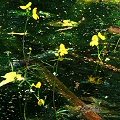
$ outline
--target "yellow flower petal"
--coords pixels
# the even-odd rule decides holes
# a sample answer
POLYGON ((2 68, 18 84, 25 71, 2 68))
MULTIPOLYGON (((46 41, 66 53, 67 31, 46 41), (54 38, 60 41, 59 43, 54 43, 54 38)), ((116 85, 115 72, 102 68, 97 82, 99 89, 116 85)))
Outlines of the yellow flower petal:
POLYGON ((59 54, 57 53, 55 53, 55 56, 59 56, 59 54))
POLYGON ((60 49, 65 49, 65 45, 64 44, 60 44, 60 49))
POLYGON ((38 88, 42 87, 41 86, 41 82, 38 82, 35 87, 38 88))
POLYGON ((40 18, 39 17, 37 14, 33 14, 33 18, 36 20, 40 18))
POLYGON ((41 98, 38 102, 39 107, 40 106, 45 104, 45 101, 42 99, 41 98))
POLYGON ((98 36, 97 35, 93 35, 92 37, 92 41, 98 41, 98 36))
POLYGON ((26 9, 30 8, 30 7, 32 4, 32 2, 30 2, 25 6, 20 6, 21 9, 26 9))
POLYGON ((98 37, 102 39, 103 40, 107 39, 104 37, 106 36, 103 36, 99 31, 98 36, 98 37))
POLYGON ((39 19, 39 16, 37 14, 37 8, 34 8, 32 12, 33 12, 33 15, 32 15, 35 20, 39 19))
POLYGON ((60 52, 60 56, 64 56, 64 53, 62 52, 60 52))
POLYGON ((36 14, 37 12, 37 8, 34 8, 32 12, 34 13, 32 14, 36 14))
POLYGON ((23 76, 22 78, 21 74, 17 74, 16 76, 17 80, 23 80, 23 76))
POLYGON ((93 46, 91 47, 96 46, 98 45, 98 40, 94 41, 96 40, 90 42, 90 46, 93 46))

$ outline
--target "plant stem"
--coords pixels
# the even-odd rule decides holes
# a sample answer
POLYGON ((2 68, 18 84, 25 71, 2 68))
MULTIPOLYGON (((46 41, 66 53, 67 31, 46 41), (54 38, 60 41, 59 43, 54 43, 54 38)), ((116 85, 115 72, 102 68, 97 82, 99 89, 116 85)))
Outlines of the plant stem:
POLYGON ((116 50, 116 49, 120 40, 120 38, 119 38, 113 51, 114 51, 115 54, 116 50))
POLYGON ((39 87, 38 89, 38 96, 37 94, 38 101, 40 97, 39 94, 39 87))
MULTIPOLYGON (((55 87, 56 83, 54 79, 53 84, 53 106, 56 113, 55 102, 55 87)), ((57 75, 58 71, 58 63, 59 59, 58 57, 57 63, 55 67, 55 75, 57 75)))
POLYGON ((24 110, 24 120, 26 120, 26 101, 25 99, 24 110))
POLYGON ((29 18, 27 17, 25 24, 24 33, 22 43, 23 41, 23 54, 25 60, 25 38, 27 25, 29 18))
POLYGON ((98 59, 101 60, 100 55, 99 45, 98 47, 97 45, 98 55, 98 59))

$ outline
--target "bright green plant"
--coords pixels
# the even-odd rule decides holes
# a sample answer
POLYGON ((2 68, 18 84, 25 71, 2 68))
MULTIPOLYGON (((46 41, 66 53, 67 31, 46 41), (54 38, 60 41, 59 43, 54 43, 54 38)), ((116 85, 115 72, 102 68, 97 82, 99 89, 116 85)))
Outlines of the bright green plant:
POLYGON ((61 108, 57 110, 55 115, 56 119, 57 120, 68 120, 71 114, 68 112, 70 111, 62 108, 61 108))
POLYGON ((66 49, 64 44, 60 44, 60 48, 59 49, 55 54, 56 57, 59 57, 57 58, 56 71, 55 69, 54 74, 56 74, 57 76, 58 68, 58 62, 64 60, 64 55, 67 54, 68 54, 68 49, 66 49))
POLYGON ((105 58, 104 59, 105 56, 103 55, 105 55, 104 51, 106 48, 106 44, 105 46, 104 42, 106 39, 106 37, 99 32, 98 33, 97 35, 93 35, 92 37, 92 41, 90 42, 90 46, 94 47, 95 45, 97 48, 97 54, 91 54, 93 55, 97 55, 98 60, 97 58, 96 62, 97 60, 97 65, 95 70, 94 73, 95 71, 95 75, 98 69, 98 64, 101 63, 102 63, 105 58), (102 43, 103 43, 103 44, 102 45, 102 43))
MULTIPOLYGON (((67 54, 68 54, 68 49, 66 49, 64 44, 60 44, 60 46, 58 50, 58 51, 55 52, 55 56, 57 57, 56 62, 54 65, 53 73, 56 77, 58 74, 58 65, 59 61, 63 61, 64 59, 64 55, 67 54)), ((55 99, 54 96, 55 88, 55 84, 56 84, 54 80, 53 82, 53 104, 55 112, 56 112, 55 101, 54 103, 55 99)))

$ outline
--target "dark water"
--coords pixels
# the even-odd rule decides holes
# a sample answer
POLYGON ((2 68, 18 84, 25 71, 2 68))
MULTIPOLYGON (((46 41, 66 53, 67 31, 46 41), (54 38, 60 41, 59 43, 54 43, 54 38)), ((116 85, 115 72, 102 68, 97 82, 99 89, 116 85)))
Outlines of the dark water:
MULTIPOLYGON (((120 13, 119 8, 119 4, 117 3, 100 2, 86 3, 80 0, 64 0, 59 1, 54 0, 48 1, 49 0, 39 1, 41 0, 36 1, 32 0, 32 8, 37 7, 39 11, 49 13, 49 17, 45 13, 41 15, 40 19, 36 21, 32 18, 28 21, 27 28, 27 32, 29 33, 25 38, 25 52, 28 53, 31 46, 32 50, 32 56, 44 56, 42 60, 45 62, 54 66, 54 62, 50 60, 56 59, 52 54, 48 54, 48 51, 54 51, 62 42, 68 48, 73 48, 70 52, 67 57, 73 60, 64 60, 59 63, 58 78, 72 91, 79 97, 92 97, 96 98, 96 107, 102 107, 98 102, 104 101, 107 103, 102 106, 106 110, 100 113, 98 113, 108 120, 116 120, 120 119, 120 113, 119 115, 120 107, 120 71, 116 71, 113 69, 103 67, 105 66, 98 65, 96 73, 95 70, 97 64, 86 59, 84 57, 97 59, 97 57, 92 55, 96 52, 96 47, 90 47, 89 44, 93 35, 99 32, 105 33, 107 37, 106 44, 106 48, 104 57, 111 59, 105 63, 119 69, 120 63, 120 54, 119 35, 110 33, 107 29, 111 26, 115 26, 120 27, 119 20, 120 13), (60 26, 50 26, 51 21, 57 21, 69 20, 77 22, 81 20, 84 16, 85 20, 78 25, 79 26, 71 29, 59 31, 64 28, 60 26), (102 77, 103 84, 91 84, 88 80, 88 76, 92 76, 97 76, 102 77), (78 82, 80 84, 78 88, 75 87, 78 82)), ((20 33, 24 32, 26 17, 21 15, 21 10, 18 6, 26 4, 30 1, 26 1, 20 0, 21 1, 9 0, 10 1, 4 0, 6 1, 0 1, 0 61, 0 75, 2 76, 6 73, 11 71, 8 60, 23 60, 23 42, 22 44, 23 36, 21 35, 10 35, 11 32, 20 33), (5 51, 10 51, 11 53, 9 57, 5 54, 5 51)), ((52 120, 56 117, 53 115, 54 111, 52 108, 52 90, 49 90, 48 86, 42 85, 44 86, 41 91, 41 97, 47 96, 46 104, 48 108, 36 106, 36 100, 32 94, 25 94, 23 91, 24 88, 19 88, 17 84, 10 83, 0 88, 0 112, 1 120, 5 119, 6 120, 12 119, 16 120, 20 120, 24 119, 23 116, 24 107, 25 103, 24 98, 28 98, 27 107, 27 117, 31 118, 35 117, 34 120, 39 120, 39 118, 47 120, 48 118, 52 120), (33 106, 35 108, 33 111, 33 106)), ((58 108, 66 104, 65 100, 58 97, 58 95, 56 92, 55 96, 57 100, 56 105, 58 108)), ((29 78, 39 80, 37 77, 38 75, 32 70, 29 74, 29 78)), ((24 65, 20 64, 14 70, 24 72, 24 65)), ((67 119, 80 119, 75 116, 67 119)), ((49 70, 53 71, 54 70, 45 64, 49 70)), ((1 82, 4 79, 0 78, 1 82)), ((39 79, 42 80, 42 78, 39 79)))

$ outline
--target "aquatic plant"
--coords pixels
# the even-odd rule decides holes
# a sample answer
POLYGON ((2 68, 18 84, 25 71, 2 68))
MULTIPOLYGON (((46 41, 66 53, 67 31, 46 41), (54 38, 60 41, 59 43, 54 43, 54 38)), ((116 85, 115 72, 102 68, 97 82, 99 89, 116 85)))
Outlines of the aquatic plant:
POLYGON ((90 42, 90 46, 93 46, 91 47, 96 46, 97 48, 97 55, 99 60, 102 61, 101 55, 104 55, 104 52, 103 52, 106 47, 105 44, 101 50, 100 49, 100 43, 101 39, 102 41, 106 40, 106 37, 99 32, 98 31, 98 35, 93 35, 92 37, 92 41, 90 42))
POLYGON ((70 111, 63 108, 60 108, 56 111, 55 116, 56 120, 64 120, 62 119, 67 120, 68 120, 70 116, 71 118, 72 114, 71 116, 70 111))
MULTIPOLYGON (((26 12, 29 14, 26 14, 30 17, 31 17, 30 14, 30 13, 32 2, 29 2, 28 4, 24 6, 20 6, 21 9, 26 10, 26 12)), ((35 20, 39 19, 39 16, 37 14, 37 8, 35 7, 32 11, 32 16, 35 20)))
POLYGON ((38 100, 38 105, 40 106, 45 104, 45 100, 41 99, 38 100))
POLYGON ((28 4, 24 6, 20 6, 21 9, 26 9, 31 10, 31 8, 32 2, 29 2, 28 4))
MULTIPOLYGON (((50 23, 51 19, 45 19, 46 17, 44 17, 45 13, 39 10, 37 15, 37 9, 36 7, 31 10, 32 6, 32 2, 30 2, 24 6, 20 6, 21 11, 26 11, 20 15, 26 17, 25 26, 22 33, 18 33, 12 32, 8 35, 19 35, 23 36, 23 50, 24 60, 20 57, 17 63, 24 62, 24 65, 20 66, 16 69, 12 61, 10 61, 10 52, 6 51, 8 57, 8 61, 10 69, 8 73, 8 71, 2 76, 4 80, 0 84, 0 88, 10 86, 16 86, 18 92, 21 96, 18 95, 18 97, 22 97, 23 101, 19 105, 25 108, 19 112, 24 113, 24 119, 30 119, 26 117, 28 107, 27 109, 26 103, 31 109, 33 105, 29 104, 29 102, 35 104, 35 107, 38 106, 38 110, 40 108, 40 111, 37 113, 41 112, 43 116, 43 110, 44 108, 45 112, 48 107, 52 108, 53 112, 52 112, 56 119, 60 120, 61 119, 68 120, 70 115, 69 111, 65 109, 57 108, 57 102, 60 102, 61 105, 66 103, 59 101, 62 99, 56 99, 55 91, 62 96, 64 96, 69 100, 66 102, 71 102, 79 105, 78 99, 70 99, 74 98, 74 94, 71 94, 71 92, 67 92, 74 87, 75 89, 74 93, 78 91, 80 96, 83 96, 79 93, 85 91, 84 89, 92 89, 87 86, 82 89, 82 84, 86 83, 92 86, 98 84, 103 84, 103 78, 98 75, 92 75, 85 71, 87 70, 93 72, 94 69, 90 69, 88 65, 91 62, 87 60, 91 60, 96 66, 99 62, 102 67, 102 60, 109 61, 108 55, 104 60, 104 51, 106 47, 106 37, 103 33, 99 32, 92 36, 92 40, 90 43, 91 48, 85 49, 83 44, 85 43, 85 47, 88 40, 83 36, 88 36, 92 34, 93 31, 98 31, 98 28, 94 30, 89 33, 89 30, 84 26, 86 23, 83 25, 86 32, 81 31, 83 30, 82 25, 78 22, 74 22, 79 20, 69 18, 65 18, 62 15, 62 21, 60 15, 58 20, 53 19, 50 23), (28 36, 27 29, 28 24, 29 26, 28 20, 38 20, 41 14, 43 14, 44 23, 38 25, 41 30, 38 30, 46 35, 46 30, 54 30, 50 28, 54 28, 55 33, 60 36, 58 40, 56 36, 53 32, 52 35, 52 40, 50 37, 50 47, 45 51, 36 51, 33 52, 31 47, 29 47, 29 44, 33 39, 28 43, 28 38, 32 39, 28 36), (92 53, 91 49, 95 50, 97 49, 97 53, 89 55, 91 58, 85 59, 85 55, 87 50, 92 53), (71 64, 65 56, 70 56, 75 64, 71 64), (65 87, 63 83, 67 80, 67 82, 71 82, 70 86, 65 87), (74 51, 70 53, 69 45, 74 45, 74 51), (62 81, 57 80, 60 82, 55 81, 55 78, 59 77, 59 79, 62 75, 62 81), (52 73, 47 71, 44 67, 45 64, 52 73), (47 94, 45 97, 41 96, 41 91, 43 94, 45 90, 46 94, 47 94), (83 80, 88 74, 92 76, 87 77, 87 82, 83 80), (59 48, 54 50, 52 50, 56 47, 51 46, 54 44, 59 48), (93 55, 97 56, 97 60, 94 60, 93 55), (80 29, 80 34, 78 34, 78 39, 77 38, 78 29, 80 29), (25 47, 25 43, 28 48, 28 52, 25 47), (70 73, 66 72, 70 67, 70 73), (53 92, 53 94, 49 94, 48 91, 53 92), (34 52, 36 52, 37 55, 34 56, 34 52), (87 65, 87 66, 82 67, 83 64, 87 65), (81 49, 83 45, 84 51, 81 49), (69 37, 69 40, 64 38, 69 37), (80 51, 80 54, 75 54, 80 51), (73 86, 75 82, 76 85, 75 87, 73 86), (66 80, 64 82, 64 75, 66 80), (79 35, 82 34, 83 38, 79 35), (48 97, 47 101, 46 100, 46 96, 48 97), (54 21, 58 21, 55 24, 54 21), (83 43, 82 38, 85 41, 83 43), (75 42, 79 40, 79 43, 75 42), (41 26, 44 28, 42 30, 41 26), (22 90, 19 92, 20 88, 22 90), (50 59, 47 57, 50 56, 50 59), (76 81, 73 83, 73 80, 76 81), (41 109, 39 106, 42 106, 41 109), (42 54, 39 52, 43 52, 42 54), (39 56, 41 57, 34 57, 39 56), (27 36, 27 40, 26 37, 24 37, 27 36), (80 66, 77 65, 80 64, 80 66)), ((41 42, 45 40, 41 37, 38 34, 39 40, 38 46, 40 50, 41 42)), ((78 12, 84 16, 83 12, 86 8, 78 12)), ((42 43, 46 48, 46 43, 47 39, 42 43)), ((46 16, 50 17, 48 16, 50 15, 46 13, 46 16)), ((33 21, 33 26, 36 21, 33 21)), ((102 31, 102 26, 99 30, 102 31)), ((36 46, 33 46, 33 51, 36 46)), ((90 8, 90 15, 92 12, 90 8)), ((103 64, 103 66, 107 65, 108 64, 103 64)), ((49 118, 46 114, 48 111, 44 113, 49 118)), ((85 25, 89 27, 89 24, 85 25)), ((87 19, 87 15, 85 18, 87 19)), ((82 104, 80 107, 82 108, 82 104)), ((90 67, 94 65, 91 65, 90 67)), ((38 118, 41 119, 43 118, 38 118)))
MULTIPOLYGON (((0 87, 2 87, 2 86, 11 82, 18 83, 18 87, 22 87, 24 88, 23 91, 25 95, 26 91, 29 91, 36 97, 38 106, 41 106, 45 104, 45 100, 40 97, 40 90, 42 83, 40 81, 35 84, 33 81, 31 84, 31 80, 28 77, 29 63, 31 55, 32 49, 33 48, 29 47, 28 57, 26 57, 25 44, 25 36, 27 35, 26 33, 27 29, 27 25, 30 18, 32 17, 36 20, 40 19, 39 18, 39 16, 37 14, 37 8, 35 7, 32 11, 31 13, 31 8, 32 2, 29 2, 28 4, 24 6, 20 6, 20 8, 26 11, 26 14, 25 14, 27 18, 25 24, 25 26, 24 31, 22 35, 23 35, 23 52, 24 60, 27 59, 25 62, 25 68, 23 72, 22 73, 22 74, 18 74, 20 73, 14 70, 14 66, 13 66, 11 61, 10 64, 11 62, 12 72, 6 73, 5 76, 1 76, 7 79, 5 80, 4 80, 0 83, 0 87), (23 75, 23 78, 22 76, 23 75)), ((60 44, 60 48, 57 52, 56 54, 55 52, 55 56, 58 57, 57 62, 57 64, 55 66, 55 71, 57 75, 58 64, 58 61, 62 61, 63 60, 63 56, 66 54, 68 54, 68 49, 66 49, 64 44, 60 44)), ((26 120, 26 106, 27 102, 26 99, 24 104, 23 102, 24 110, 24 119, 26 120)), ((55 83, 53 83, 53 103, 55 109, 54 96, 54 91, 55 83)), ((8 56, 10 55, 7 52, 8 56)))
MULTIPOLYGON (((15 71, 14 72, 14 67, 11 61, 9 59, 9 63, 11 67, 12 71, 13 72, 9 72, 5 74, 6 75, 1 77, 5 78, 7 78, 0 83, 0 87, 2 87, 2 86, 11 82, 15 82, 19 83, 18 86, 23 86, 24 88, 23 92, 25 93, 27 88, 31 89, 28 91, 32 91, 33 95, 37 98, 38 102, 38 104, 39 106, 44 105, 44 100, 40 98, 40 92, 39 90, 41 86, 41 82, 39 82, 35 85, 34 83, 30 83, 27 77, 28 69, 29 69, 28 67, 31 54, 32 49, 33 48, 29 47, 28 57, 26 63, 25 69, 23 73, 22 72, 23 76, 24 77, 20 76, 22 75, 20 74, 15 71), (37 90, 38 88, 37 93, 37 94, 34 93, 32 89, 33 85, 37 90), (26 84, 28 85, 25 85, 26 84)), ((26 14, 25 14, 27 18, 25 24, 25 26, 23 34, 23 41, 22 39, 23 47, 23 53, 24 59, 26 59, 25 44, 25 39, 27 28, 28 20, 32 17, 36 20, 40 19, 39 18, 39 16, 37 14, 37 8, 35 7, 32 11, 31 13, 31 8, 32 2, 29 2, 27 5, 23 6, 19 6, 21 9, 26 10, 26 14)), ((26 120, 26 101, 25 99, 24 108, 24 119, 26 120)), ((9 57, 10 53, 8 52, 6 52, 8 57, 9 57)))
POLYGON ((39 16, 37 14, 37 8, 35 7, 32 11, 32 16, 31 13, 31 8, 32 2, 29 2, 28 4, 24 6, 20 6, 21 9, 26 10, 26 14, 27 18, 25 24, 24 33, 23 38, 23 42, 22 40, 23 44, 23 50, 24 60, 26 55, 25 54, 25 49, 24 51, 25 47, 25 39, 24 38, 26 34, 27 29, 25 28, 27 28, 28 20, 32 17, 36 20, 40 19, 39 18, 39 16))
POLYGON ((57 53, 54 54, 57 56, 65 56, 63 55, 68 54, 68 49, 66 49, 64 44, 60 44, 60 48, 57 53))

